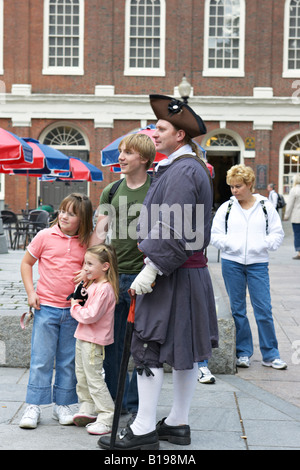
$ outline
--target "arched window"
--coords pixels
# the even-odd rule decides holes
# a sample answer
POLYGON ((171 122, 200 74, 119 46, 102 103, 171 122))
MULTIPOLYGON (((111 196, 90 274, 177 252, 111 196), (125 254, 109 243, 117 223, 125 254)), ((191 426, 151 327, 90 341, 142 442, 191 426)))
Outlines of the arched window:
POLYGON ((300 0, 286 0, 285 8, 284 27, 284 64, 283 77, 300 77, 300 0))
MULTIPOLYGON (((88 140, 78 128, 66 122, 61 122, 52 125, 44 130, 44 131, 39 138, 40 142, 56 148, 66 155, 76 157, 88 162, 89 158, 89 147, 88 140)), ((39 198, 44 204, 52 205, 55 211, 58 209, 60 204, 64 197, 73 192, 77 192, 89 195, 89 184, 85 181, 40 181, 39 198)))
POLYGON ((216 135, 209 138, 206 142, 205 146, 208 147, 236 147, 239 151, 239 147, 238 144, 235 139, 231 135, 221 133, 216 135))
POLYGON ((57 124, 49 128, 47 128, 41 136, 40 141, 47 145, 52 146, 60 150, 67 155, 77 157, 83 160, 88 161, 89 157, 89 147, 87 141, 82 132, 71 125, 63 123, 58 125, 57 124))
POLYGON ((165 0, 126 0, 125 30, 125 66, 124 75, 148 75, 165 76, 165 0))
POLYGON ((206 0, 205 7, 204 59, 203 76, 244 76, 244 52, 245 30, 245 0, 206 0))
POLYGON ((83 74, 83 55, 84 33, 84 0, 44 0, 44 63, 43 74, 50 74, 77 75, 83 74))
POLYGON ((298 133, 289 137, 289 138, 284 146, 283 157, 283 194, 288 195, 293 184, 293 176, 300 173, 300 134, 298 133))

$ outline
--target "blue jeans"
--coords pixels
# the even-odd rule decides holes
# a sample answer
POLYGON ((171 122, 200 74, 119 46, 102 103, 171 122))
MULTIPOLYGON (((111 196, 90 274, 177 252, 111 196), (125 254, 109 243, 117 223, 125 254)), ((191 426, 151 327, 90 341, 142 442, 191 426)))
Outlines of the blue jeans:
MULTIPOLYGON (((105 347, 105 358, 103 363, 105 371, 105 380, 112 397, 115 401, 116 396, 120 366, 122 358, 127 319, 130 305, 130 297, 128 293, 129 288, 136 276, 136 274, 119 274, 119 301, 115 308, 114 325, 114 343, 105 347)), ((128 373, 127 376, 123 401, 123 409, 128 409, 128 411, 132 413, 137 411, 138 403, 137 381, 136 370, 134 369, 130 382, 128 373)))
POLYGON ((294 236, 294 243, 295 251, 296 251, 300 252, 300 223, 292 223, 292 225, 294 236))
POLYGON ((198 362, 198 367, 208 367, 208 360, 203 360, 205 361, 198 362))
POLYGON ((30 404, 40 405, 54 403, 58 405, 68 405, 73 403, 77 403, 75 365, 75 340, 74 335, 78 322, 71 317, 69 308, 58 308, 49 306, 41 305, 40 310, 35 310, 31 344, 31 359, 29 380, 27 390, 26 402, 30 404), (55 380, 52 394, 52 381, 54 365, 55 362, 55 380))
POLYGON ((244 265, 230 260, 222 259, 222 272, 227 292, 229 297, 232 313, 236 328, 236 353, 237 357, 246 356, 251 357, 253 354, 253 347, 252 334, 247 316, 246 305, 246 287, 248 286, 251 301, 258 330, 260 350, 264 361, 270 361, 280 357, 278 347, 273 320, 270 293, 268 263, 256 263, 248 265, 244 265))

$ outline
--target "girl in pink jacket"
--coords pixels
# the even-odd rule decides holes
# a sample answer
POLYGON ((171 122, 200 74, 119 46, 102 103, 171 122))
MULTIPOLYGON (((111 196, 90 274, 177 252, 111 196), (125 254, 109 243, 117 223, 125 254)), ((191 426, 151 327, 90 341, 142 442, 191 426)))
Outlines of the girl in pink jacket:
POLYGON ((118 298, 118 275, 116 255, 114 250, 110 245, 101 244, 89 248, 85 254, 84 271, 88 282, 86 303, 82 306, 79 299, 71 299, 71 316, 79 322, 75 332, 76 342, 76 360, 77 393, 81 403, 80 410, 73 418, 73 422, 78 426, 86 426, 88 433, 100 435, 111 432, 114 410, 114 404, 102 374, 104 354, 104 347, 114 342, 114 311, 116 302, 118 298))

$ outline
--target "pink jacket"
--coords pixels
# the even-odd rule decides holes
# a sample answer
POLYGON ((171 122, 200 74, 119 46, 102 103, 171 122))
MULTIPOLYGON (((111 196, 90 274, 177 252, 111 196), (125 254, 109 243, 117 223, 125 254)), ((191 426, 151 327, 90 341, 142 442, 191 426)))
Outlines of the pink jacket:
POLYGON ((97 283, 93 282, 87 289, 88 295, 88 299, 83 307, 78 304, 71 306, 71 314, 79 323, 74 335, 77 339, 101 345, 108 345, 114 342, 114 323, 115 297, 113 289, 109 282, 101 283, 97 283))

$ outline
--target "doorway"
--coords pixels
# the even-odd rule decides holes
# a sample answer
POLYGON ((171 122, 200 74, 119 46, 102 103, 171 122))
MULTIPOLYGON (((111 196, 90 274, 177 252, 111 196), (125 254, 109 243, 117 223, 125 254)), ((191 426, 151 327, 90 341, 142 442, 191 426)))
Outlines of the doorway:
POLYGON ((215 176, 213 180, 213 186, 214 194, 213 207, 215 212, 222 203, 228 200, 232 195, 229 187, 226 182, 226 175, 228 170, 234 165, 239 163, 240 157, 240 151, 219 151, 207 150, 207 155, 206 153, 207 160, 214 168, 215 176))
POLYGON ((41 182, 40 195, 40 205, 44 204, 52 206, 55 212, 58 210, 61 202, 65 197, 74 192, 78 193, 87 194, 87 181, 75 181, 71 182, 63 181, 44 181, 41 182))

